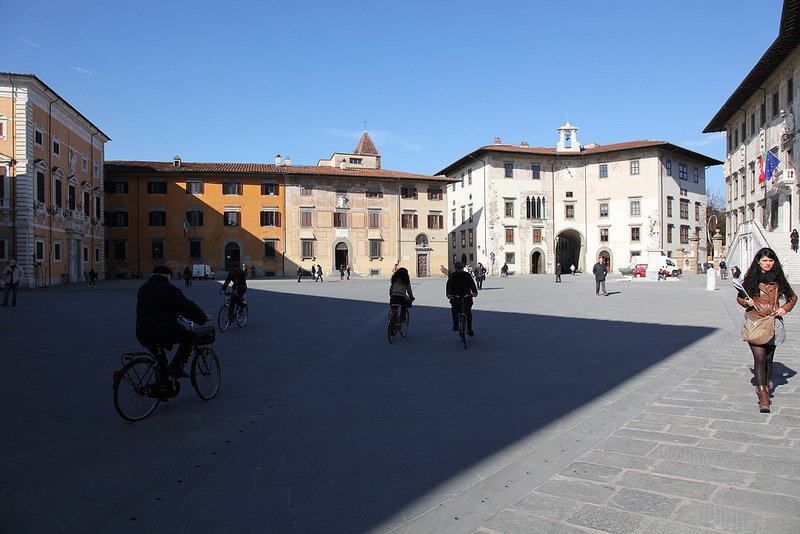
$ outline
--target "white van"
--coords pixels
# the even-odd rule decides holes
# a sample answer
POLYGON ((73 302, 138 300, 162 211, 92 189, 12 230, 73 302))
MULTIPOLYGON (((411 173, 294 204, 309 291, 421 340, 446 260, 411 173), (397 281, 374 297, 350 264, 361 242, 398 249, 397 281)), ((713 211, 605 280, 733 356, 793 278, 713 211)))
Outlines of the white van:
POLYGON ((213 270, 210 265, 204 264, 194 264, 192 267, 192 279, 213 279, 215 274, 213 270))

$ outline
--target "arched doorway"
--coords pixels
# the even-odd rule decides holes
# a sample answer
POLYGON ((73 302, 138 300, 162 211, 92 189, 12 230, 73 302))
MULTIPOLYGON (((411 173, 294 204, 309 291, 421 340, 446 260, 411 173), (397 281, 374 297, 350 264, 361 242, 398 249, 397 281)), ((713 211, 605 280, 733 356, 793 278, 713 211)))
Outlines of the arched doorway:
POLYGON ((541 251, 537 250, 531 254, 530 274, 545 274, 544 257, 541 251))
POLYGON ((606 267, 609 273, 613 272, 611 266, 612 265, 610 252, 606 249, 602 249, 598 254, 599 258, 601 259, 603 263, 606 267))
POLYGON ((415 244, 417 267, 417 277, 429 277, 429 250, 430 252, 428 236, 425 234, 420 234, 416 237, 415 244))
POLYGON ((461 260, 462 265, 465 267, 466 267, 467 263, 467 257, 466 253, 462 253, 461 260))
POLYGON ((556 240, 556 263, 560 263, 564 272, 569 272, 571 264, 575 266, 576 270, 583 269, 585 261, 583 247, 583 239, 580 233, 571 229, 567 229, 558 234, 556 240))
POLYGON ((347 244, 343 242, 340 242, 335 245, 335 264, 333 267, 336 271, 342 266, 346 268, 350 264, 349 251, 347 244))
POLYGON ((241 265, 241 259, 240 246, 234 242, 230 242, 225 245, 224 252, 224 269, 228 271, 235 265, 241 265))

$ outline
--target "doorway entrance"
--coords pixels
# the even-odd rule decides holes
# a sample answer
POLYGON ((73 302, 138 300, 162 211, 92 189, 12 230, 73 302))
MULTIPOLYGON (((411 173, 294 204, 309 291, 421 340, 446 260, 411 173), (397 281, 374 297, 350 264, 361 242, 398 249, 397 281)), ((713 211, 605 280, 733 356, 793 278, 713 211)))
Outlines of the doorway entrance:
POLYGON ((339 270, 339 268, 343 266, 345 269, 349 264, 349 250, 347 244, 343 242, 338 242, 335 247, 335 265, 333 266, 334 270, 339 270))
POLYGON ((539 251, 534 251, 531 256, 530 274, 544 274, 545 270, 543 262, 544 262, 543 254, 539 251))
POLYGON ((582 269, 584 258, 584 254, 582 248, 582 238, 581 234, 574 230, 564 230, 556 237, 556 262, 561 264, 563 272, 569 272, 572 265, 578 270, 582 269))
POLYGON ((230 242, 225 245, 224 253, 225 259, 224 263, 224 267, 226 271, 230 271, 234 265, 241 265, 241 259, 240 248, 238 244, 234 242, 230 242))
POLYGON ((428 277, 428 255, 425 253, 417 253, 417 277, 428 277))

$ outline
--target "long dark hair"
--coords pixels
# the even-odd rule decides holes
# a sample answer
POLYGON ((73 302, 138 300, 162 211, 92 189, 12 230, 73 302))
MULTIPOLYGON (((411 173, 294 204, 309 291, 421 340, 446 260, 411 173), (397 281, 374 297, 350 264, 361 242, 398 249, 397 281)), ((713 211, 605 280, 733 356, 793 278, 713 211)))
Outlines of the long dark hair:
POLYGON ((759 276, 761 272, 759 260, 764 257, 768 257, 774 261, 774 265, 770 272, 775 273, 776 277, 775 281, 779 290, 779 294, 787 298, 791 298, 794 293, 784 273, 780 262, 774 250, 765 246, 757 252, 743 279, 743 286, 747 292, 751 297, 760 295, 759 284, 759 276))
POLYGON ((400 266, 393 274, 391 278, 391 283, 399 282, 406 285, 410 285, 410 281, 409 274, 406 268, 400 266))

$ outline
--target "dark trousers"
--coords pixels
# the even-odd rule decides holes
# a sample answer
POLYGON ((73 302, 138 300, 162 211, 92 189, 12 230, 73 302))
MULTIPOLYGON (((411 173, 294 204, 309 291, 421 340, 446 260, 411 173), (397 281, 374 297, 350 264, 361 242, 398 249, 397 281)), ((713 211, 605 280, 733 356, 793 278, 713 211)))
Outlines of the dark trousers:
POLYGON ((605 283, 605 279, 601 281, 596 281, 596 294, 607 294, 605 283))
POLYGON ((2 305, 7 306, 9 301, 9 294, 11 294, 11 302, 12 306, 16 306, 17 296, 17 290, 19 282, 14 283, 10 283, 6 284, 2 305))
MULTIPOLYGON (((453 326, 457 328, 458 326, 459 315, 461 311, 461 300, 455 298, 450 300, 451 306, 451 311, 453 323, 453 326)), ((472 330, 472 316, 471 309, 473 305, 473 301, 472 297, 464 298, 464 309, 467 322, 467 330, 472 330)))
POLYGON ((171 347, 177 342, 178 347, 174 354, 171 362, 168 367, 174 369, 183 367, 188 360, 197 335, 192 331, 177 325, 170 339, 162 339, 154 341, 144 340, 140 339, 140 343, 156 357, 157 363, 163 378, 168 375, 168 368, 166 356, 163 351, 158 350, 158 346, 166 347, 171 347))

